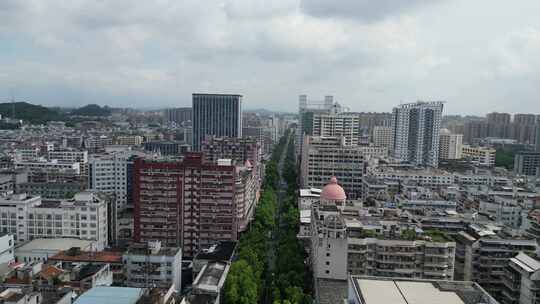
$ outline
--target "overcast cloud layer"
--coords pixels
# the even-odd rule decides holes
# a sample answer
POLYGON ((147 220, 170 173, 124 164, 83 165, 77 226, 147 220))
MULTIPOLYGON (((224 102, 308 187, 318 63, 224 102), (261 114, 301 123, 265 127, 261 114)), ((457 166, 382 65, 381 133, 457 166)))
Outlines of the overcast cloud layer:
POLYGON ((239 93, 245 95, 245 107, 296 111, 298 94, 307 94, 316 100, 324 95, 334 95, 338 101, 356 111, 390 111, 395 104, 422 99, 447 100, 446 113, 484 114, 489 111, 540 112, 540 1, 536 0, 341 0, 337 1, 321 0, 169 0, 140 1, 122 0, 0 0, 0 101, 14 95, 17 99, 45 105, 76 106, 92 103, 139 107, 190 106, 192 92, 239 93))

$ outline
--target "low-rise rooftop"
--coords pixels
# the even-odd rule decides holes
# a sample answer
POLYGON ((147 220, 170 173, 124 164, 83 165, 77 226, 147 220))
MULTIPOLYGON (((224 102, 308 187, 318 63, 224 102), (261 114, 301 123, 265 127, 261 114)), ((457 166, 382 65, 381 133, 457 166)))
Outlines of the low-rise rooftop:
POLYGON ((93 252, 89 251, 70 252, 70 250, 66 250, 60 252, 49 258, 50 261, 73 262, 90 262, 107 263, 111 263, 122 264, 122 252, 106 251, 93 252))
POLYGON ((360 303, 369 304, 431 304, 435 303, 440 304, 498 304, 498 302, 494 299, 476 283, 472 282, 449 281, 411 280, 401 279, 372 277, 352 276, 349 279, 349 295, 358 299, 360 303))
POLYGON ((60 251, 67 250, 73 247, 77 247, 83 250, 87 250, 92 248, 91 247, 94 241, 75 239, 77 238, 42 238, 38 239, 34 239, 28 242, 27 242, 16 248, 16 251, 30 251, 34 250, 53 251, 60 251))

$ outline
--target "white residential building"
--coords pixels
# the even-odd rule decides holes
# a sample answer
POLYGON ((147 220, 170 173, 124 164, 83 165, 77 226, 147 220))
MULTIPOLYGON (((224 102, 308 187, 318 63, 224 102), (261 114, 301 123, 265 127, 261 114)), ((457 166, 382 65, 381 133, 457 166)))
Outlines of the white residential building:
POLYGON ((121 210, 126 208, 128 200, 128 165, 131 161, 129 160, 132 154, 121 152, 114 152, 109 154, 92 156, 89 161, 88 167, 89 183, 90 189, 94 189, 109 194, 114 195, 117 208, 121 210))
POLYGON ((168 289, 172 284, 175 291, 180 292, 181 286, 182 249, 177 248, 163 248, 158 240, 147 244, 134 244, 130 246, 127 252, 123 254, 123 262, 125 266, 126 284, 129 287, 147 287, 149 283, 150 285, 168 289))
POLYGON ((96 192, 85 191, 76 194, 73 199, 48 201, 42 200, 40 196, 31 197, 24 194, 17 194, 0 197, 0 231, 4 233, 12 233, 15 241, 17 245, 36 238, 57 238, 68 237, 95 241, 96 250, 102 250, 107 246, 108 228, 107 205, 105 201, 99 198, 96 192))
POLYGON ((439 139, 439 158, 445 160, 453 160, 462 158, 461 153, 462 146, 463 142, 463 134, 454 134, 450 133, 447 129, 442 129, 439 139))
POLYGON ((374 145, 388 148, 389 150, 393 149, 393 128, 389 126, 374 126, 373 129, 372 137, 372 141, 374 145))
POLYGON ((379 166, 368 169, 368 176, 372 176, 378 179, 383 179, 387 181, 402 182, 400 183, 408 182, 413 183, 417 186, 436 188, 444 188, 454 184, 454 176, 446 171, 438 169, 398 169, 390 167, 379 166))
POLYGON ((52 160, 50 161, 16 161, 14 164, 16 169, 28 169, 31 175, 34 172, 40 172, 44 171, 51 172, 70 172, 76 174, 81 174, 80 162, 60 162, 56 160, 52 160))
POLYGON ((304 129, 306 134, 311 136, 332 137, 344 137, 344 144, 348 146, 359 144, 360 134, 360 116, 356 113, 340 112, 340 108, 338 104, 333 108, 339 110, 334 110, 329 113, 308 113, 308 118, 304 120, 304 129))
POLYGON ((394 142, 393 147, 394 151, 393 156, 400 161, 422 166, 437 167, 439 158, 439 133, 441 126, 443 107, 443 102, 438 101, 428 102, 419 101, 415 103, 403 104, 393 109, 393 126, 394 142))
POLYGON ((40 152, 40 148, 38 147, 30 147, 26 148, 19 148, 14 151, 14 157, 15 161, 23 162, 32 161, 36 161, 39 157, 40 152))
POLYGON ((49 151, 48 154, 48 159, 51 160, 56 160, 59 162, 70 163, 78 162, 82 164, 86 164, 88 161, 88 151, 70 150, 65 149, 67 150, 57 150, 49 151))

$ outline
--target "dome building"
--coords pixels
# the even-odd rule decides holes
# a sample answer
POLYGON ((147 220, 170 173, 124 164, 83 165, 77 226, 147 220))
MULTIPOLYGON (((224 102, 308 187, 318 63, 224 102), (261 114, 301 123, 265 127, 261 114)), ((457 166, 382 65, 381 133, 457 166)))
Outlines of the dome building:
POLYGON ((322 190, 320 197, 320 201, 321 205, 334 205, 338 207, 338 208, 342 210, 345 204, 346 198, 347 200, 346 194, 343 188, 339 185, 336 177, 332 176, 329 182, 322 190))
POLYGON ((347 273, 347 233, 346 224, 341 214, 347 198, 344 190, 338 183, 337 179, 334 175, 322 190, 319 204, 312 204, 312 216, 311 221, 312 225, 311 252, 312 264, 315 277, 320 278, 345 280, 347 273))

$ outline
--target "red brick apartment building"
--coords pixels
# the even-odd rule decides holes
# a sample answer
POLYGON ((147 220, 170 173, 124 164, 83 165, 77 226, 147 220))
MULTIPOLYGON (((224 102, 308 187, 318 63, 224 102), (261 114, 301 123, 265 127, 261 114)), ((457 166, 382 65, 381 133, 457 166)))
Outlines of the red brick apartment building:
POLYGON ((135 241, 144 242, 159 240, 166 247, 181 247, 185 256, 192 256, 200 250, 222 240, 238 240, 239 233, 246 228, 251 216, 258 197, 258 184, 252 168, 235 166, 230 160, 221 161, 217 163, 207 162, 201 153, 187 153, 183 161, 168 161, 137 159, 134 166, 134 227, 135 241))

